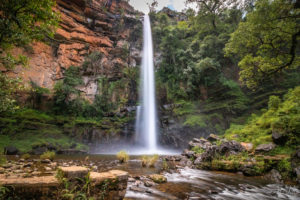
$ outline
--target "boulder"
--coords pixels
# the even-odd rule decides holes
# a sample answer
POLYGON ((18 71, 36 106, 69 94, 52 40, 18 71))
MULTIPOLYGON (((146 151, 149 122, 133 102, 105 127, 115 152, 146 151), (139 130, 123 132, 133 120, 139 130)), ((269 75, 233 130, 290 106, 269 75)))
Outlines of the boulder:
POLYGON ((12 146, 6 146, 8 147, 4 147, 4 154, 7 155, 16 155, 20 152, 19 151, 16 147, 12 146))
POLYGON ((212 145, 208 140, 204 139, 200 139, 194 138, 193 140, 189 142, 189 149, 193 149, 194 147, 203 148, 201 149, 206 149, 212 145))
POLYGON ((167 182, 167 178, 162 175, 157 174, 153 174, 148 177, 156 183, 163 183, 167 182))
POLYGON ((210 134, 207 138, 208 141, 213 142, 220 140, 220 139, 217 135, 213 134, 210 134))
POLYGON ((238 142, 233 140, 234 141, 228 141, 223 143, 218 147, 218 151, 221 155, 225 155, 234 154, 241 152, 245 150, 243 146, 239 143, 238 142))
POLYGON ((188 166, 186 167, 191 167, 193 163, 191 160, 186 157, 185 157, 183 158, 182 158, 179 164, 181 166, 185 167, 188 166))
POLYGON ((294 167, 293 172, 294 172, 296 176, 296 180, 298 183, 299 185, 300 183, 300 166, 299 166, 295 168, 294 167))
POLYGON ((281 132, 277 130, 273 130, 272 133, 272 139, 274 143, 280 145, 284 145, 287 141, 288 140, 288 136, 284 133, 281 132))
POLYGON ((88 169, 84 167, 75 166, 72 166, 68 167, 59 167, 59 171, 61 171, 63 176, 64 177, 70 179, 80 178, 84 178, 88 174, 89 170, 88 169))
POLYGON ((242 142, 240 143, 246 151, 251 152, 253 149, 253 144, 252 143, 248 143, 242 142))
POLYGON ((255 152, 256 153, 263 153, 268 152, 274 149, 276 146, 274 143, 269 143, 267 144, 260 144, 260 145, 256 147, 255 152))
POLYGON ((270 180, 277 183, 282 183, 282 177, 281 175, 277 170, 273 169, 263 177, 266 178, 264 179, 270 180))
POLYGON ((147 187, 151 187, 155 185, 156 184, 152 181, 145 181, 144 185, 147 187))
POLYGON ((194 151, 190 151, 186 149, 185 149, 182 154, 182 155, 187 157, 190 158, 194 157, 195 152, 194 151))

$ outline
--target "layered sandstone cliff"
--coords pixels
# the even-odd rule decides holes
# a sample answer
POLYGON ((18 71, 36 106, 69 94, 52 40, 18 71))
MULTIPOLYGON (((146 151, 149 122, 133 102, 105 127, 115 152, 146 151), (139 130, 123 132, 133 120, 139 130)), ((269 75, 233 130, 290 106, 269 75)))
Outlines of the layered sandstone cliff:
MULTIPOLYGON (((57 81, 64 78, 63 71, 71 66, 80 66, 83 62, 86 56, 96 51, 101 52, 102 58, 98 66, 96 74, 101 75, 114 80, 120 78, 123 68, 128 67, 136 67, 140 62, 141 37, 142 25, 140 18, 142 14, 136 11, 125 1, 117 1, 113 0, 110 8, 106 7, 107 0, 57 0, 55 11, 60 13, 61 19, 59 28, 56 31, 54 39, 47 39, 47 43, 36 42, 26 49, 14 49, 15 54, 24 54, 30 58, 29 67, 18 66, 12 71, 6 71, 11 77, 19 77, 23 79, 25 83, 33 82, 37 85, 52 90, 57 81), (125 49, 128 55, 122 55, 125 49)), ((92 101, 98 90, 95 76, 86 75, 84 78, 84 85, 79 89, 86 95, 87 99, 92 101)))

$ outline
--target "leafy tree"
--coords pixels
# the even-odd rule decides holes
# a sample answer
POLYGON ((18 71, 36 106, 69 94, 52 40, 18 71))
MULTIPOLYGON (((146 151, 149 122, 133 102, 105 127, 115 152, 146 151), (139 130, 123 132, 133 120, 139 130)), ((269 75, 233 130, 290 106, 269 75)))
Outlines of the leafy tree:
POLYGON ((240 76, 240 80, 244 82, 248 87, 254 89, 264 80, 281 72, 290 69, 294 69, 299 67, 300 63, 298 44, 300 33, 300 8, 290 0, 276 0, 272 1, 264 0, 258 0, 255 4, 255 8, 252 12, 247 14, 245 22, 241 22, 238 28, 231 36, 231 38, 225 49, 227 55, 237 55, 240 59, 239 66, 241 69, 240 76))
MULTIPOLYGON (((9 70, 18 64, 27 64, 28 58, 20 54, 16 57, 11 54, 10 49, 16 46, 23 47, 35 40, 43 40, 47 37, 53 36, 54 30, 58 23, 58 14, 53 11, 52 8, 56 3, 52 0, 1 0, 0 5, 0 66, 3 66, 9 70)), ((14 96, 15 93, 22 88, 19 80, 11 79, 1 72, 0 73, 0 112, 11 111, 17 108, 14 96)))
POLYGON ((0 74, 0 114, 2 114, 4 112, 12 112, 19 108, 18 107, 16 104, 15 95, 15 94, 17 91, 22 89, 21 81, 18 79, 11 79, 9 78, 5 75, 1 73, 0 74))
POLYGON ((42 40, 46 38, 44 37, 49 37, 53 36, 55 28, 58 24, 58 14, 53 11, 52 8, 55 4, 55 1, 51 0, 2 0, 0 4, 0 56, 2 63, 5 66, 9 68, 14 66, 16 64, 23 63, 23 65, 26 61, 25 57, 21 56, 18 58, 16 58, 9 53, 9 49, 15 46, 19 46, 23 47, 28 44, 34 40, 42 40))

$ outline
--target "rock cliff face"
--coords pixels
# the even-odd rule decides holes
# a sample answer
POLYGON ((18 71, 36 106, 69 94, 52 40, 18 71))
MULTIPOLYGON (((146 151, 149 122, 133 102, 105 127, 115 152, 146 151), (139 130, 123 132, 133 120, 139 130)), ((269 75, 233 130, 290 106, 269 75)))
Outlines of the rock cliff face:
POLYGON ((55 34, 54 39, 48 39, 47 44, 38 42, 34 43, 27 50, 15 49, 15 54, 22 53, 30 57, 29 68, 18 66, 14 71, 6 72, 13 77, 20 77, 26 82, 32 81, 39 86, 47 88, 51 90, 57 81, 64 78, 63 71, 71 66, 80 66, 83 62, 85 57, 95 51, 101 52, 102 58, 100 62, 101 69, 97 69, 93 76, 87 75, 84 79, 84 84, 80 89, 85 95, 87 99, 92 101, 95 95, 98 90, 95 78, 95 74, 104 76, 111 79, 116 79, 120 78, 123 68, 128 67, 136 67, 140 62, 140 57, 142 25, 140 18, 143 15, 134 10, 127 2, 113 0, 110 9, 106 4, 107 0, 57 0, 55 11, 60 13, 61 17, 60 25, 55 34))

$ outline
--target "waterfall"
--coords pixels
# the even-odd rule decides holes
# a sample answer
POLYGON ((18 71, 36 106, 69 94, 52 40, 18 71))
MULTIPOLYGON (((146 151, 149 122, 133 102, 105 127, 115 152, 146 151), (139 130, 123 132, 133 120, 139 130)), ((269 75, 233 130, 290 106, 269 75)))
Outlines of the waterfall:
POLYGON ((153 61, 153 51, 152 36, 150 20, 149 16, 145 15, 144 19, 143 44, 143 54, 141 72, 141 78, 140 99, 141 105, 137 108, 136 131, 137 139, 139 144, 140 144, 144 147, 146 151, 151 152, 157 152, 157 115, 156 111, 155 90, 154 64, 153 61))

